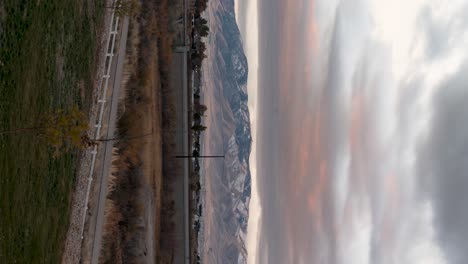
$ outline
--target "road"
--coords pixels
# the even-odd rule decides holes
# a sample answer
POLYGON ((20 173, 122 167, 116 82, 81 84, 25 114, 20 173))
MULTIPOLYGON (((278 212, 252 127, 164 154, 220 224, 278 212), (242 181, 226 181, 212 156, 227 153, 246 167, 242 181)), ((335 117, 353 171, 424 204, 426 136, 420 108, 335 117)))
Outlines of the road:
MULTIPOLYGON (((191 147, 189 141, 189 133, 191 133, 191 129, 189 127, 189 114, 191 113, 188 108, 189 107, 188 88, 188 65, 189 37, 187 33, 188 18, 188 0, 183 0, 184 4, 183 35, 183 40, 178 50, 173 54, 174 58, 172 68, 172 74, 173 78, 172 85, 176 92, 176 103, 177 121, 176 130, 177 154, 186 156, 191 154, 191 147)), ((190 264, 190 214, 189 207, 190 209, 189 175, 189 171, 191 159, 185 157, 182 162, 183 170, 183 190, 177 188, 176 193, 178 190, 182 191, 183 207, 183 221, 179 218, 179 224, 183 224, 183 244, 182 248, 184 249, 183 260, 176 258, 175 263, 181 263, 190 264)))
MULTIPOLYGON (((181 44, 173 54, 173 61, 171 67, 171 85, 175 92, 176 96, 176 136, 177 154, 184 156, 190 155, 189 133, 191 133, 189 126, 189 117, 188 78, 188 54, 189 48, 187 32, 186 32, 188 16, 187 14, 188 6, 187 0, 184 0, 184 22, 183 39, 181 44)), ((175 195, 174 199, 176 211, 175 219, 176 229, 176 245, 174 263, 181 263, 190 264, 190 215, 189 204, 190 200, 189 183, 189 171, 191 159, 184 158, 178 163, 183 169, 182 177, 176 178, 174 191, 175 195), (177 249, 183 249, 183 254, 177 254, 177 249)))
MULTIPOLYGON (((190 217, 189 213, 189 204, 190 200, 189 193, 189 161, 192 161, 188 159, 184 159, 184 223, 185 231, 184 229, 185 239, 184 251, 185 253, 185 263, 188 264, 190 263, 190 225, 189 221, 190 217)), ((183 130, 185 134, 183 138, 183 142, 184 149, 188 152, 185 154, 190 155, 189 137, 188 118, 189 113, 188 108, 188 83, 187 79, 188 75, 188 59, 187 61, 188 56, 187 49, 185 49, 183 59, 183 70, 182 74, 183 84, 183 98, 182 98, 184 110, 183 111, 183 130)), ((187 12, 188 8, 188 0, 184 0, 184 46, 187 47, 189 46, 187 33, 187 24, 188 16, 187 12)))
MULTIPOLYGON (((94 264, 98 264, 102 243, 102 232, 104 221, 104 213, 105 205, 108 189, 108 179, 110 172, 112 157, 112 149, 115 141, 108 141, 103 143, 104 156, 101 169, 96 176, 101 179, 97 198, 98 200, 96 218, 92 240, 91 263, 94 264)), ((110 103, 110 113, 108 123, 107 133, 105 138, 113 138, 116 128, 116 121, 119 97, 120 95, 121 84, 126 47, 128 33, 129 19, 125 17, 122 24, 121 35, 119 43, 119 52, 115 55, 117 58, 116 63, 111 72, 111 78, 113 78, 112 85, 112 97, 110 103)))
MULTIPOLYGON (((190 263, 189 232, 190 225, 189 222, 189 166, 190 158, 184 158, 176 160, 178 169, 174 172, 175 174, 173 189, 173 198, 175 205, 175 214, 174 216, 176 244, 174 248, 174 259, 173 263, 179 264, 186 263, 190 263)), ((184 65, 186 56, 184 53, 174 53, 171 68, 171 86, 175 93, 176 119, 176 131, 175 135, 176 143, 176 155, 187 156, 190 148, 188 141, 189 132, 188 121, 188 93, 183 76, 185 69, 184 65)))

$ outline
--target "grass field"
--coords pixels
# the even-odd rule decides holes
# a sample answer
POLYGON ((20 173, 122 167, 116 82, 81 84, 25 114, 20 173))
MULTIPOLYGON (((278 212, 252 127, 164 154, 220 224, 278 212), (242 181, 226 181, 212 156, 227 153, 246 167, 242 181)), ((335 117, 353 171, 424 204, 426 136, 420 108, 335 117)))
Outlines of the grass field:
MULTIPOLYGON (((25 127, 33 127, 41 115, 75 104, 86 110, 90 103, 95 52, 97 28, 103 16, 102 0, 87 1, 71 0, 0 0, 0 131, 25 127)), ((0 134, 0 263, 59 263, 68 224, 70 199, 78 162, 78 151, 65 153, 54 159, 51 151, 43 140, 34 137, 33 133, 24 132, 15 134, 0 134)))

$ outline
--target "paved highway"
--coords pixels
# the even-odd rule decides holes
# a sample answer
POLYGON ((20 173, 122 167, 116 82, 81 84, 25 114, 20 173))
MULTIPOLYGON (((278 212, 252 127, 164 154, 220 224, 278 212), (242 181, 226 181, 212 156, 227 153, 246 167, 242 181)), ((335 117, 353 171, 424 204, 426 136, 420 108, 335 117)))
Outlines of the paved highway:
MULTIPOLYGON (((189 124, 189 120, 188 116, 190 113, 188 108, 189 104, 188 99, 188 61, 189 41, 189 37, 187 33, 188 19, 188 7, 189 9, 188 0, 184 0, 184 12, 183 45, 184 46, 182 56, 183 56, 181 77, 182 81, 180 98, 177 102, 178 104, 182 104, 182 111, 178 113, 178 117, 177 118, 178 122, 182 122, 182 151, 181 155, 190 155, 189 136, 190 131, 189 124)), ((184 213, 184 264, 190 264, 190 225, 189 218, 190 220, 189 204, 190 200, 189 185, 189 171, 191 159, 185 158, 183 160, 183 175, 184 183, 183 181, 184 213)))
MULTIPOLYGON (((174 258, 173 263, 179 264, 190 263, 189 232, 190 228, 189 219, 189 162, 191 162, 189 158, 177 159, 176 163, 178 168, 174 174, 173 197, 175 204, 175 214, 174 216, 176 244, 174 248, 174 258)), ((176 155, 187 156, 190 148, 188 138, 190 130, 188 122, 188 93, 186 83, 184 79, 185 73, 186 55, 183 53, 174 53, 171 68, 171 88, 174 89, 176 101, 175 100, 176 114, 176 132, 175 136, 176 142, 176 155)))
MULTIPOLYGON (((189 193, 189 162, 192 161, 188 159, 184 159, 184 198, 185 203, 184 208, 185 216, 184 220, 185 232, 185 263, 188 264, 190 263, 190 241, 189 204, 190 200, 189 193)), ((187 153, 185 154, 190 155, 190 148, 188 140, 189 138, 189 130, 188 117, 189 113, 188 106, 188 83, 187 79, 188 73, 187 49, 185 49, 183 59, 183 69, 182 73, 183 85, 183 108, 184 106, 183 115, 183 128, 185 133, 183 146, 187 153)), ((188 45, 188 38, 186 30, 187 28, 187 22, 188 18, 187 13, 188 6, 187 1, 189 0, 184 0, 184 46, 187 47, 188 45)))

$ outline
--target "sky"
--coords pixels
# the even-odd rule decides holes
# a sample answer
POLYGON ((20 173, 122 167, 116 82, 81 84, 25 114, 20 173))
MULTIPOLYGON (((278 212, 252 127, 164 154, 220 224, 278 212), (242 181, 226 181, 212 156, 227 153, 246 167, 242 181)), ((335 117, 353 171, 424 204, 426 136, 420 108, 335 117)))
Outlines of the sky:
POLYGON ((248 85, 253 135, 253 149, 250 162, 253 179, 248 236, 249 263, 299 263, 454 264, 467 263, 468 249, 468 128, 468 0, 437 1, 433 0, 237 0, 237 16, 250 68, 248 85))

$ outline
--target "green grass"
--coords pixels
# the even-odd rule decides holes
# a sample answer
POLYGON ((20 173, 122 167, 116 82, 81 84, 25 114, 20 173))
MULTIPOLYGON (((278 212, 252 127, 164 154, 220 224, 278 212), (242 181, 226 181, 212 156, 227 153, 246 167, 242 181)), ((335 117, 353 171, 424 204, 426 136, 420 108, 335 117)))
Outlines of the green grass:
MULTIPOLYGON (((93 1, 71 0, 0 0, 0 131, 17 128, 34 126, 41 115, 75 104, 86 110, 89 105, 91 92, 96 40, 96 28, 103 15, 102 0, 93 1)), ((33 133, 24 133, 0 135, 0 263, 59 263, 68 226, 71 193, 78 163, 78 150, 65 153, 54 159, 51 150, 43 140, 35 138, 33 133)))

